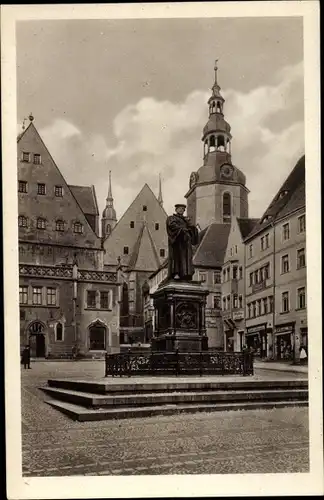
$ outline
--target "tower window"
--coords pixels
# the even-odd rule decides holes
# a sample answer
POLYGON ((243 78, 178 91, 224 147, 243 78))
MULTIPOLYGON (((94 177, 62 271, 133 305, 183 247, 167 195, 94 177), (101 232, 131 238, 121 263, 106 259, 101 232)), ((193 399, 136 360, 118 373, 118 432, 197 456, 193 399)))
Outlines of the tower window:
POLYGON ((127 246, 126 245, 123 249, 123 251, 124 255, 128 255, 129 251, 129 247, 127 246))
POLYGON ((62 197, 63 195, 63 187, 61 186, 55 186, 55 191, 54 189, 55 195, 55 197, 62 197))
POLYGON ((111 231, 111 225, 109 224, 107 224, 106 229, 106 235, 110 235, 111 231))
POLYGON ((165 249, 160 249, 160 257, 165 257, 165 249))
POLYGON ((226 193, 223 194, 223 222, 230 222, 231 216, 231 198, 230 194, 226 192, 226 193))
POLYGON ((23 193, 27 193, 27 182, 25 181, 18 181, 18 192, 23 193))
POLYGON ((159 230, 159 226, 160 228, 159 224, 160 223, 155 223, 155 230, 159 230))
POLYGON ((213 134, 211 137, 210 135, 209 144, 209 149, 210 151, 214 151, 215 149, 215 137, 213 134))
POLYGON ((46 193, 46 185, 43 183, 38 183, 37 188, 37 194, 40 195, 45 195, 46 193))
POLYGON ((41 163, 41 155, 39 154, 34 154, 33 157, 33 163, 37 165, 40 165, 41 163))
POLYGON ((63 232, 64 230, 64 221, 60 220, 58 221, 56 221, 56 231, 58 231, 63 232))
POLYGON ((131 221, 130 224, 130 228, 134 228, 135 224, 134 221, 131 221))
POLYGON ((205 140, 204 145, 204 154, 205 156, 208 152, 208 142, 209 141, 205 140))
POLYGON ((147 206, 145 205, 143 205, 143 211, 147 211, 147 206))
POLYGON ((219 101, 217 101, 217 105, 216 109, 217 113, 221 113, 221 105, 219 101))
POLYGON ((221 151, 225 151, 225 140, 223 135, 219 135, 217 138, 217 149, 221 151))

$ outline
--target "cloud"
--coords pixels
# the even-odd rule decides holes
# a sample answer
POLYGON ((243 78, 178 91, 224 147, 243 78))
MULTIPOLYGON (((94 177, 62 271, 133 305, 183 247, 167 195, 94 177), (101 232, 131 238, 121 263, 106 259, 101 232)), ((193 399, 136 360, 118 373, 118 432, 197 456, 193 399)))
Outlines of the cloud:
MULTIPOLYGON (((95 184, 100 211, 104 208, 108 181, 108 170, 112 170, 113 192, 118 218, 122 215, 146 181, 157 195, 158 187, 158 173, 162 175, 164 204, 166 211, 170 212, 176 202, 183 201, 187 190, 190 173, 199 169, 202 164, 203 149, 201 139, 203 128, 208 118, 207 101, 211 93, 199 89, 186 96, 182 102, 159 101, 152 97, 147 97, 122 109, 115 118, 113 124, 114 137, 106 138, 105 134, 89 135, 75 125, 64 120, 58 120, 40 133, 69 183, 95 184)), ((225 99, 225 116, 232 128, 232 152, 234 164, 246 174, 249 191, 250 215, 256 217, 260 216, 304 150, 303 105, 303 67, 301 63, 294 66, 287 66, 275 75, 271 85, 259 87, 243 93, 229 89, 223 92, 225 99)))

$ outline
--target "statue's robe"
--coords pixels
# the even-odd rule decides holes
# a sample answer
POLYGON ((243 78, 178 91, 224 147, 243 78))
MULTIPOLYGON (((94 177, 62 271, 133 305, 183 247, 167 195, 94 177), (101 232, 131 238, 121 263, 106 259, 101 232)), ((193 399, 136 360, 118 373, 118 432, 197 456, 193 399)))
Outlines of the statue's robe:
POLYGON ((193 258, 193 253, 192 246, 198 244, 198 229, 193 225, 184 217, 178 214, 175 214, 168 217, 167 220, 166 225, 168 237, 168 277, 173 279, 177 274, 181 280, 191 280, 194 273, 194 267, 192 262, 193 258))

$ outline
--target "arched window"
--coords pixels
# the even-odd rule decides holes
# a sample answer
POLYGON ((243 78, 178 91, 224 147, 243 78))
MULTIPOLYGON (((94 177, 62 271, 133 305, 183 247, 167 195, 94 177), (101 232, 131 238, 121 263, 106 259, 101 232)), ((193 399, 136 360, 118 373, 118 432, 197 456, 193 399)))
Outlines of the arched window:
POLYGON ((220 151, 225 151, 225 140, 223 135, 219 135, 217 138, 217 149, 220 151))
POLYGON ((112 225, 108 224, 106 226, 106 235, 110 235, 111 231, 111 226, 112 225))
POLYGON ((215 107, 216 109, 215 103, 213 100, 212 105, 212 113, 215 113, 215 107))
POLYGON ((226 192, 223 195, 223 223, 230 222, 231 218, 231 197, 230 193, 226 192))
POLYGON ((209 151, 215 151, 215 137, 213 134, 211 137, 210 135, 209 144, 209 151))
POLYGON ((56 341, 63 341, 63 325, 60 321, 56 326, 56 341))
POLYGON ((221 113, 222 111, 221 104, 218 100, 217 103, 216 109, 217 113, 221 113))

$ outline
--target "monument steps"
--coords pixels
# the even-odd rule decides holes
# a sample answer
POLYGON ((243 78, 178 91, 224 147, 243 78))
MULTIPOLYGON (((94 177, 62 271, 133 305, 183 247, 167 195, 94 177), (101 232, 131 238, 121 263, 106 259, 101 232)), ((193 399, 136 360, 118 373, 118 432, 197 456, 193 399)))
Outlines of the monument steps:
POLYGON ((101 395, 64 389, 52 388, 43 388, 44 392, 55 399, 94 408, 101 407, 142 406, 170 404, 197 403, 211 404, 215 402, 234 401, 234 402, 258 400, 266 401, 269 400, 307 400, 308 396, 308 389, 292 389, 286 390, 278 389, 274 389, 266 391, 264 389, 248 390, 234 390, 204 391, 196 392, 192 391, 182 392, 178 391, 165 393, 127 394, 101 395))
POLYGON ((294 401, 254 401, 235 403, 207 404, 166 405, 162 405, 143 407, 129 407, 102 409, 86 408, 70 403, 54 400, 50 400, 46 402, 71 418, 80 422, 105 420, 134 418, 149 417, 161 415, 172 415, 184 413, 210 412, 215 411, 224 411, 279 408, 284 407, 308 406, 308 402, 300 400, 294 401))
POLYGON ((169 415, 181 413, 187 413, 265 408, 269 408, 289 406, 308 406, 308 383, 306 379, 258 380, 248 377, 243 377, 239 380, 234 377, 229 377, 225 380, 201 379, 191 379, 183 377, 177 380, 171 379, 158 380, 122 379, 118 382, 111 380, 84 381, 60 379, 52 379, 48 381, 48 387, 40 387, 51 399, 45 402, 73 419, 81 421, 102 420, 143 417, 158 415, 169 415))

